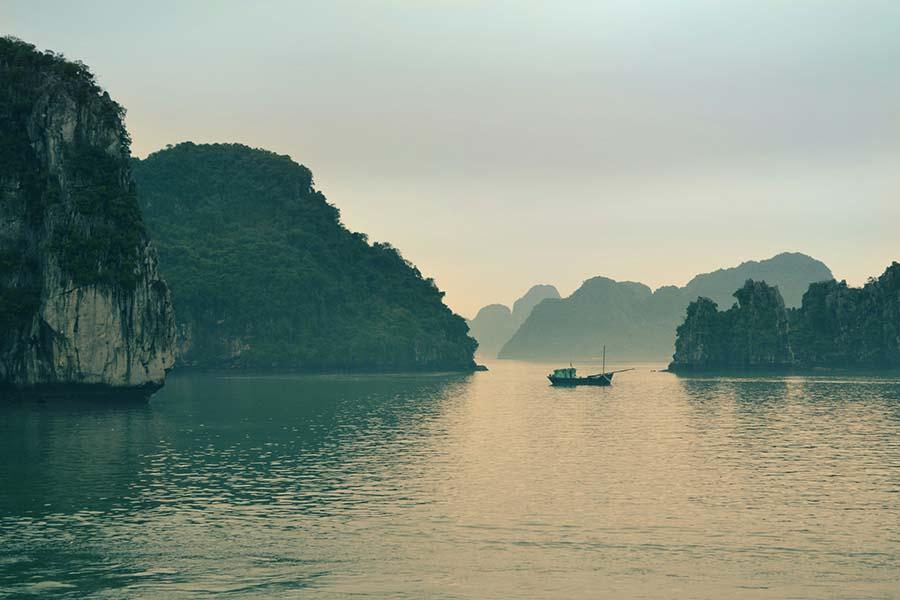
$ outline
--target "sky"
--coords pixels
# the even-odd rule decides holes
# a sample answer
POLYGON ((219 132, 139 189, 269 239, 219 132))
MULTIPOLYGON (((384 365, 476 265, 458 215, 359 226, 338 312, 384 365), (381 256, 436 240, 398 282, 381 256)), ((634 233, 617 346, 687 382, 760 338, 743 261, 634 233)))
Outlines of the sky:
POLYGON ((838 278, 859 285, 900 257, 900 2, 815 0, 487 2, 459 1, 355 2, 235 1, 71 2, 0 0, 0 31, 89 64, 111 96, 125 106, 135 155, 141 156, 177 142, 238 142, 287 154, 313 171, 316 185, 340 210, 347 227, 393 244, 446 292, 447 305, 468 318, 489 302, 510 304, 535 283, 551 283, 565 296, 596 274, 658 286, 686 283, 693 275, 788 251, 804 252, 825 262, 838 278))

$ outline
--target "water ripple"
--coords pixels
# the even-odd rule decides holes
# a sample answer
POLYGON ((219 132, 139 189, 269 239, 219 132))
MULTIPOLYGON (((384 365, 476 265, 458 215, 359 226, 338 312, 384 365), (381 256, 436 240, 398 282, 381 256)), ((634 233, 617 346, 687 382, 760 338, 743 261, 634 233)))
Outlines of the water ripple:
POLYGON ((685 377, 638 371, 621 376, 612 388, 556 390, 543 383, 544 366, 502 361, 488 373, 469 376, 261 377, 176 376, 148 406, 18 402, 0 406, 0 596, 134 598, 225 596, 342 598, 352 594, 397 598, 695 597, 780 598, 897 597, 900 577, 900 380, 874 377, 685 377))

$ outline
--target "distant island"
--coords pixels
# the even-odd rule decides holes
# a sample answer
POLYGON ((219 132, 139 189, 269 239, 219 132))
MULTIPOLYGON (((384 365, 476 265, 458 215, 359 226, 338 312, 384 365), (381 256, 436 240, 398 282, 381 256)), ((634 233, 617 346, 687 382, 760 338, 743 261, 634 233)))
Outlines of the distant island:
POLYGON ((762 281, 749 280, 733 294, 738 302, 727 311, 719 311, 716 301, 701 297, 688 306, 685 320, 676 330, 676 348, 669 370, 678 372, 744 369, 850 368, 893 369, 900 368, 900 263, 893 262, 880 277, 871 279, 861 288, 849 287, 845 282, 829 281, 810 284, 799 308, 786 308, 778 287, 762 281))
POLYGON ((348 231, 341 222, 339 210, 314 186, 312 172, 289 157, 237 144, 194 144, 187 141, 133 162, 139 202, 160 254, 160 269, 172 288, 178 328, 178 364, 184 367, 332 371, 473 370, 476 341, 469 336, 467 323, 444 304, 442 291, 388 243, 370 243, 365 234, 348 231))
MULTIPOLYGON (((803 295, 810 283, 833 279, 832 273, 822 262, 800 253, 783 253, 765 260, 745 262, 735 267, 698 275, 683 287, 667 286, 653 291, 646 285, 634 282, 620 282, 604 277, 596 277, 586 281, 570 296, 564 299, 545 299, 536 306, 499 351, 499 358, 534 360, 588 360, 598 358, 605 343, 617 360, 667 361, 673 354, 676 328, 683 318, 685 309, 691 301, 701 296, 708 297, 719 303, 730 303, 732 293, 747 279, 766 280, 780 287, 789 306, 799 306, 803 295)), ((473 326, 473 332, 477 339, 480 331, 473 326)))
POLYGON ((495 358, 503 346, 530 315, 535 306, 546 299, 560 299, 560 294, 554 286, 542 284, 533 286, 521 297, 515 301, 512 310, 501 304, 494 304, 483 307, 469 323, 471 334, 478 342, 478 355, 488 358, 495 358))
POLYGON ((124 109, 101 90, 87 67, 13 38, 0 38, 0 269, 0 388, 152 391, 162 385, 174 361, 175 323, 169 289, 157 270, 157 256, 144 227, 131 176, 130 139, 123 125, 124 109))

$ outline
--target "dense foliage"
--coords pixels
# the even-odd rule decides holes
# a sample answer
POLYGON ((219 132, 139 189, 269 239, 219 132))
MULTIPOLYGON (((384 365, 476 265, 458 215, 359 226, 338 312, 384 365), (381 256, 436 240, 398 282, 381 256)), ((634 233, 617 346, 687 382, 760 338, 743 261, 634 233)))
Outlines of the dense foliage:
POLYGON ((184 363, 209 367, 232 366, 256 368, 280 367, 308 370, 357 369, 468 369, 474 366, 472 358, 476 343, 467 334, 467 323, 442 304, 443 293, 389 244, 369 244, 365 235, 348 231, 340 223, 338 210, 313 185, 311 172, 288 157, 236 144, 198 145, 188 142, 155 153, 133 166, 147 225, 159 249, 162 272, 173 291, 178 321, 184 333, 184 363))
POLYGON ((810 284, 800 307, 786 311, 777 288, 749 280, 735 295, 739 303, 725 312, 718 311, 715 303, 706 298, 699 298, 688 306, 685 320, 676 330, 676 350, 671 367, 676 370, 763 367, 845 367, 900 368, 900 263, 894 262, 881 277, 871 279, 863 288, 851 288, 844 282, 829 281, 810 284))
POLYGON ((830 281, 812 285, 804 296, 802 308, 791 312, 792 341, 798 361, 805 364, 820 364, 835 365, 846 364, 876 367, 900 367, 900 263, 893 262, 880 277, 871 279, 861 288, 851 288, 844 282, 830 281))
POLYGON ((78 285, 133 285, 139 244, 144 234, 138 206, 128 172, 129 139, 121 121, 125 111, 99 88, 92 73, 83 63, 67 61, 61 54, 37 51, 34 46, 12 37, 0 37, 0 193, 4 204, 0 209, 6 222, 22 223, 21 227, 7 229, 7 235, 0 242, 0 326, 28 321, 40 302, 40 261, 55 256, 65 276, 78 285), (53 147, 54 157, 49 157, 51 142, 42 138, 51 115, 58 116, 65 111, 77 111, 76 137, 53 147), (110 155, 105 138, 101 147, 85 133, 111 132, 119 147, 110 155), (49 244, 39 247, 34 244, 39 230, 49 230, 49 244))
POLYGON ((34 151, 24 127, 31 115, 37 101, 49 86, 63 84, 71 91, 76 100, 102 93, 88 67, 82 63, 68 61, 60 54, 48 51, 40 52, 32 45, 12 37, 0 37, 0 131, 2 142, 0 146, 0 167, 5 175, 16 173, 34 176, 40 175, 34 172, 34 151))
POLYGON ((85 144, 71 145, 69 159, 66 165, 66 176, 71 198, 78 215, 91 222, 91 227, 84 227, 79 219, 71 220, 66 228, 57 229, 52 246, 62 267, 77 283, 133 286, 137 279, 135 264, 144 230, 133 183, 127 179, 123 181, 128 165, 98 148, 85 144))
POLYGON ((124 109, 100 89, 88 67, 80 62, 69 62, 60 54, 38 51, 31 45, 14 38, 0 38, 0 118, 0 180, 19 183, 26 193, 16 196, 24 200, 22 208, 32 223, 40 223, 54 206, 71 201, 66 208, 74 210, 64 227, 54 232, 54 248, 64 270, 79 284, 133 284, 136 250, 143 231, 133 187, 128 179, 128 156, 130 140, 122 124, 124 109), (120 149, 115 156, 86 139, 76 139, 64 145, 65 156, 55 159, 64 165, 64 172, 50 172, 46 159, 38 156, 37 143, 29 137, 28 125, 59 96, 63 96, 77 103, 86 103, 98 127, 106 127, 117 132, 120 149))
POLYGON ((765 283, 747 280, 742 288, 733 293, 737 301, 730 309, 721 312, 717 310, 717 304, 708 298, 701 297, 689 304, 684 322, 676 329, 675 364, 708 368, 777 366, 790 364, 793 360, 789 338, 788 314, 778 289, 765 283))

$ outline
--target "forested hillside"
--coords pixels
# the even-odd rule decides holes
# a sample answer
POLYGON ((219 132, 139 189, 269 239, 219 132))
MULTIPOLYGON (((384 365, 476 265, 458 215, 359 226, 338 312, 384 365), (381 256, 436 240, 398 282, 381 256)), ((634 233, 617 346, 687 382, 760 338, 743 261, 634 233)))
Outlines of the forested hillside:
POLYGON ((282 368, 305 370, 471 370, 476 342, 467 335, 467 323, 443 304, 443 293, 388 243, 370 244, 364 234, 351 232, 341 225, 339 211, 314 186, 311 172, 287 156, 235 144, 199 145, 187 142, 155 153, 133 164, 139 199, 149 229, 159 249, 162 270, 172 288, 180 334, 180 364, 209 367, 282 368))

